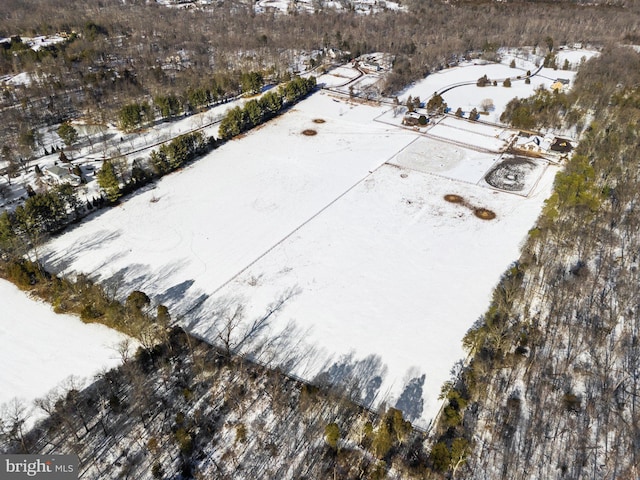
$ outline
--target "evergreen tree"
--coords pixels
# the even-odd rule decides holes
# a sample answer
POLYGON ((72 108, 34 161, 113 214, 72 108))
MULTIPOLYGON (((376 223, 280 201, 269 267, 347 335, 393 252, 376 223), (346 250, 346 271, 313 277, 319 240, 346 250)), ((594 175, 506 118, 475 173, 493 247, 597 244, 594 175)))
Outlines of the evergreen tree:
POLYGON ((160 114, 161 118, 169 119, 179 115, 182 109, 180 101, 177 96, 173 95, 169 95, 165 96, 161 95, 154 96, 153 102, 160 114))
POLYGON ((249 72, 242 74, 240 80, 241 86, 243 93, 248 94, 255 94, 259 93, 264 84, 264 80, 262 74, 259 72, 249 72))
POLYGON ((156 321, 161 325, 163 325, 168 326, 171 320, 171 317, 168 309, 164 304, 163 306, 162 304, 157 306, 156 317, 156 321))
POLYGON ((477 86, 482 87, 483 87, 491 83, 486 74, 484 76, 479 78, 476 83, 477 86))
POLYGON ((227 140, 239 134, 243 131, 246 124, 244 111, 239 107, 235 107, 227 112, 227 113, 221 122, 219 128, 219 135, 222 140, 227 140))
POLYGON ((263 112, 258 101, 254 99, 252 99, 245 104, 244 108, 250 127, 258 125, 262 122, 263 116, 263 112))
POLYGON ((205 106, 209 103, 210 99, 209 93, 206 89, 202 88, 198 88, 196 89, 191 89, 187 91, 187 100, 189 105, 193 110, 197 110, 205 106))
POLYGON ((406 105, 408 112, 413 112, 414 110, 414 106, 413 99, 411 95, 410 94, 406 101, 406 105))
POLYGON ((445 472, 449 468, 451 461, 451 455, 449 450, 444 442, 437 442, 431 450, 430 457, 434 467, 438 471, 445 472))
POLYGON ((144 184, 149 180, 149 175, 146 169, 142 166, 138 160, 134 160, 132 164, 131 173, 131 178, 134 183, 139 184, 144 184))
POLYGON ((116 202, 121 195, 117 174, 114 165, 109 161, 105 161, 97 176, 97 180, 100 187, 104 192, 108 200, 112 203, 116 202))
POLYGON ((372 448, 373 448, 375 455, 379 458, 384 458, 388 454, 391 449, 393 445, 393 441, 391 433, 389 427, 386 422, 382 422, 377 431, 373 440, 372 448))
POLYGON ((66 122, 58 126, 57 132, 60 137, 68 147, 72 147, 77 141, 79 136, 77 131, 70 123, 66 122))
POLYGON ((120 110, 118 114, 118 120, 120 128, 124 131, 131 131, 141 126, 145 117, 151 119, 151 110, 148 104, 144 103, 143 104, 133 103, 132 104, 124 105, 120 110))
POLYGON ((264 115, 265 119, 275 116, 282 108, 283 102, 282 97, 275 92, 271 91, 264 94, 258 101, 264 115))
POLYGON ((127 298, 125 304, 126 308, 131 312, 138 313, 145 307, 150 304, 150 300, 148 296, 144 292, 135 290, 127 298))
POLYGON ((35 148, 36 140, 36 134, 35 130, 25 128, 20 131, 18 135, 18 144, 20 148, 19 151, 27 155, 35 148))
POLYGON ((333 450, 337 450, 337 447, 340 436, 340 431, 338 425, 335 423, 329 423, 325 428, 325 441, 333 450))
POLYGON ((15 216, 4 210, 0 215, 0 251, 11 258, 17 258, 21 255, 23 248, 21 248, 23 244, 15 229, 15 216))
POLYGON ((447 104, 444 101, 441 95, 434 95, 427 103, 426 107, 428 112, 435 114, 440 114, 444 113, 445 109, 447 108, 447 104))
POLYGON ((391 424, 391 429, 396 437, 396 441, 400 443, 404 442, 413 429, 410 421, 404 420, 403 416, 402 411, 394 408, 390 408, 386 415, 388 419, 387 421, 391 424))
POLYGON ((158 151, 154 150, 151 152, 149 160, 157 176, 162 176, 171 171, 171 169, 165 152, 162 148, 158 151))

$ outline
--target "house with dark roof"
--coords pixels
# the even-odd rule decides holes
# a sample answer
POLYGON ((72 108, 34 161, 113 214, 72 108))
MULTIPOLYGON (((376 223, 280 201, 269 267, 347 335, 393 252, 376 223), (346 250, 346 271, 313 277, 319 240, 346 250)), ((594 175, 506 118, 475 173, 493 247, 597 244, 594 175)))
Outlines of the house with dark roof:
POLYGON ((569 140, 556 137, 550 147, 551 151, 562 153, 567 153, 573 150, 573 146, 569 140))

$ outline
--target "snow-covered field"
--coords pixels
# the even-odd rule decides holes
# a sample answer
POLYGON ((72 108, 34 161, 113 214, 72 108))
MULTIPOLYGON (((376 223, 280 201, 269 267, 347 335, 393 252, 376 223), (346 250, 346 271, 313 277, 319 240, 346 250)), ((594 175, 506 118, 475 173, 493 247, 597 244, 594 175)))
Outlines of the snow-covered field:
POLYGON ((33 400, 44 395, 72 375, 78 379, 89 379, 101 370, 113 368, 122 361, 117 346, 128 337, 102 325, 82 323, 79 318, 69 315, 59 315, 54 313, 49 305, 30 298, 7 281, 0 279, 0 297, 2 301, 0 318, 0 405, 9 401, 15 397, 28 403, 33 400))
MULTIPOLYGON (((550 192, 555 168, 547 167, 529 198, 500 192, 479 181, 498 157, 425 138, 418 132, 374 120, 391 107, 351 105, 321 92, 298 104, 292 111, 239 139, 230 142, 189 167, 158 182, 156 188, 136 194, 121 205, 85 222, 49 243, 43 255, 49 267, 66 275, 81 271, 118 287, 122 296, 137 288, 146 291, 155 302, 167 304, 195 333, 214 341, 224 314, 234 304, 243 303, 246 322, 265 316, 270 304, 287 292, 291 294, 280 310, 270 317, 270 326, 264 333, 297 332, 301 342, 314 347, 316 355, 295 370, 309 378, 353 352, 353 359, 378 359, 382 362, 369 375, 371 392, 404 408, 425 427, 438 411, 437 395, 453 364, 462 357, 461 337, 487 307, 493 287, 506 267, 517 258, 519 246, 550 192), (497 214, 493 221, 476 218, 472 208, 488 208, 497 214), (419 387, 411 402, 402 393, 409 382, 419 387), (463 196, 466 204, 447 203, 443 198, 447 193, 463 196), (301 135, 304 129, 315 129, 317 136, 301 135)), ((487 126, 460 121, 470 132, 460 131, 461 141, 470 133, 488 138, 487 126)), ((347 369, 336 365, 331 374, 347 369)))

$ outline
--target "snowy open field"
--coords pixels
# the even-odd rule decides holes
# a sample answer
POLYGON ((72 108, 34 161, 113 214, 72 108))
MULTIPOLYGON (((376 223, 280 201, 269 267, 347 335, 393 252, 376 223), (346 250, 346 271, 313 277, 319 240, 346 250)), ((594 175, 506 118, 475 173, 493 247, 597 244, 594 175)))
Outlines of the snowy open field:
MULTIPOLYGON (((122 296, 134 289, 144 290, 158 303, 165 303, 196 333, 214 341, 226 307, 242 302, 247 321, 264 316, 270 304, 286 292, 294 292, 272 318, 267 333, 304 332, 300 341, 315 348, 316 355, 297 365, 296 371, 310 379, 345 355, 353 354, 352 360, 370 358, 368 398, 396 402, 420 425, 426 426, 440 408, 436 397, 453 364, 462 357, 461 337, 487 307, 492 289, 507 266, 518 257, 519 246, 550 192, 555 168, 547 167, 528 198, 477 185, 499 157, 426 138, 416 131, 374 121, 388 108, 347 104, 319 92, 269 124, 227 144, 187 168, 158 182, 156 188, 138 193, 119 206, 103 212, 50 242, 42 254, 49 268, 67 274, 83 272, 102 281, 118 285, 122 296), (488 208, 497 214, 495 220, 482 220, 473 214, 473 207, 488 208), (464 196, 465 205, 445 202, 446 193, 464 196), (402 394, 408 381, 413 379, 414 395, 402 394), (316 130, 316 136, 301 135, 304 129, 316 130)), ((491 138, 483 124, 473 134, 491 138)), ((330 372, 334 378, 347 368, 336 366, 330 372)))
POLYGON ((125 336, 102 325, 82 323, 78 317, 55 314, 48 304, 31 299, 9 282, 0 279, 0 297, 3 301, 0 316, 0 366, 0 405, 10 401, 13 397, 29 402, 44 395, 72 375, 81 379, 90 379, 102 369, 109 369, 118 365, 121 360, 118 350, 118 344, 124 340, 125 336))
MULTIPOLYGON (((526 84, 524 79, 527 71, 534 73, 538 70, 534 62, 517 59, 515 68, 510 68, 508 64, 511 57, 505 56, 502 63, 477 65, 468 63, 452 68, 433 73, 405 90, 401 95, 401 104, 408 96, 417 97, 426 102, 436 92, 441 93, 444 100, 454 113, 459 106, 466 114, 475 107, 480 113, 483 100, 490 99, 494 106, 482 119, 494 122, 499 122, 499 118, 509 101, 515 97, 524 98, 533 94, 536 88, 549 88, 557 78, 567 79, 573 82, 576 72, 569 70, 555 70, 547 68, 543 68, 531 78, 530 84, 526 84), (485 74, 490 81, 497 80, 497 86, 489 85, 480 88, 474 83, 485 74), (505 87, 501 84, 505 78, 511 78, 512 87, 505 87), (455 85, 459 85, 449 90, 448 88, 455 85)), ((570 57, 571 50, 561 52, 563 56, 570 57)), ((584 55, 586 51, 580 51, 579 55, 584 55)), ((598 52, 591 52, 592 56, 598 52)))

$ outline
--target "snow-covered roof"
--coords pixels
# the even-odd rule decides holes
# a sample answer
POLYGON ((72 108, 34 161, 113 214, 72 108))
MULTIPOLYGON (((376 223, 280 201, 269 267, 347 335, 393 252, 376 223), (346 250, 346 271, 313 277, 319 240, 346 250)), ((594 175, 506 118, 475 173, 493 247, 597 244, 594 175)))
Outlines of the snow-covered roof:
POLYGON ((78 185, 81 181, 80 177, 70 172, 70 169, 67 167, 63 167, 56 165, 48 167, 45 171, 49 176, 53 177, 57 180, 61 182, 67 182, 73 185, 78 185))

